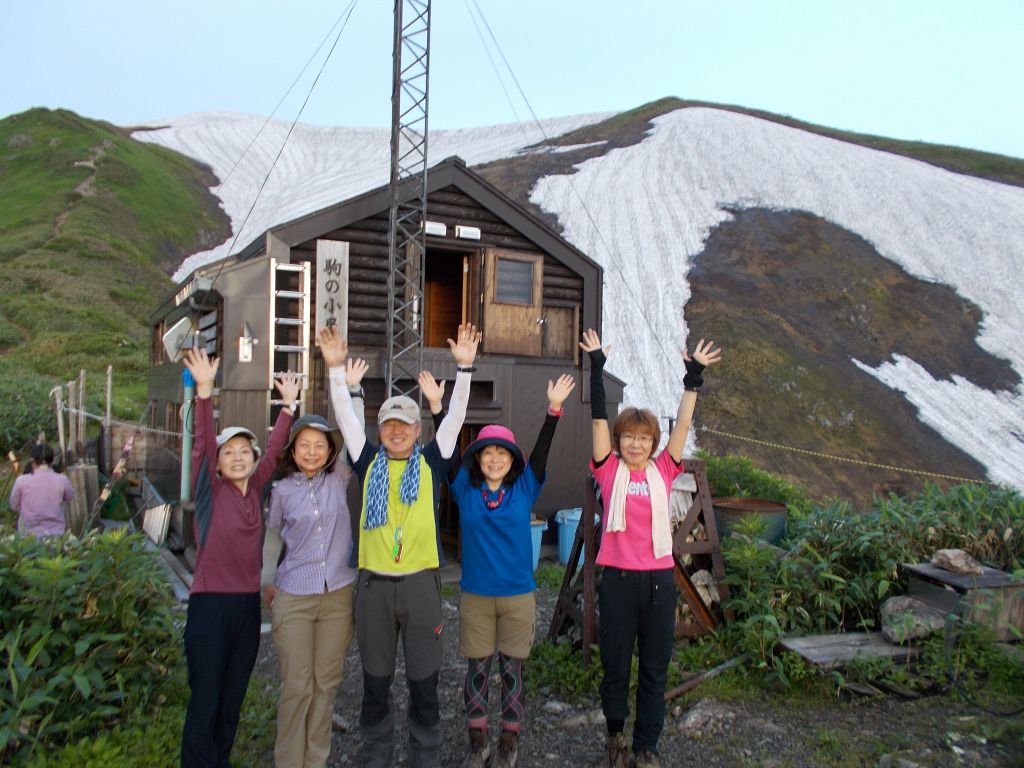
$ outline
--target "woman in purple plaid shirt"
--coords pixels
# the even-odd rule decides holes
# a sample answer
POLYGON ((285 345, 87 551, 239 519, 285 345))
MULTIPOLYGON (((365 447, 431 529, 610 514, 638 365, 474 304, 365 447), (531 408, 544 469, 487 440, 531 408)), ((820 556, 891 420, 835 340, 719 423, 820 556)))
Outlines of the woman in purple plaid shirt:
MULTIPOLYGON (((353 473, 341 458, 340 434, 322 416, 309 414, 296 421, 280 460, 282 478, 271 495, 264 555, 263 577, 265 600, 271 604, 273 641, 281 670, 282 682, 278 706, 275 764, 278 768, 325 766, 330 751, 332 714, 336 690, 341 682, 344 661, 353 633, 353 590, 358 571, 349 565, 354 539, 349 493, 356 494, 351 503, 358 509, 358 485, 352 482, 353 473)), ((362 398, 360 382, 368 367, 364 360, 348 360, 345 376, 352 396, 362 398)))

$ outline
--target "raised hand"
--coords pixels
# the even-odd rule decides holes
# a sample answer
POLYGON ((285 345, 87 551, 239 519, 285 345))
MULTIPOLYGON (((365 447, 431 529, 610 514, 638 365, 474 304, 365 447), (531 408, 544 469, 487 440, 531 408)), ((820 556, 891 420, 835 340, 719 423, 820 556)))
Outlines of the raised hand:
POLYGON ((471 366, 475 358, 478 346, 482 338, 481 334, 473 324, 460 324, 458 330, 458 339, 454 342, 450 337, 447 341, 457 365, 462 366, 471 366))
POLYGON ((437 382, 431 372, 424 370, 418 375, 418 381, 421 392, 431 406, 432 413, 436 413, 440 412, 445 388, 445 381, 437 382), (437 407, 435 411, 435 404, 437 407))
POLYGON ((579 345, 582 350, 588 353, 598 351, 602 351, 606 357, 610 352, 611 348, 610 344, 602 350, 601 341, 599 336, 594 329, 589 329, 582 334, 582 339, 579 345))
POLYGON ((362 358, 356 359, 349 358, 345 363, 346 369, 346 383, 350 388, 359 385, 368 370, 369 366, 367 362, 362 358))
POLYGON ((322 328, 317 336, 317 345, 320 349, 326 365, 330 368, 339 367, 344 363, 348 353, 348 342, 340 336, 337 327, 322 328))
POLYGON ((561 409, 562 405, 569 395, 574 389, 576 385, 574 377, 568 374, 563 374, 554 382, 549 380, 547 390, 548 401, 550 409, 557 411, 561 409))
POLYGON ((274 384, 275 388, 280 394, 285 406, 289 406, 293 403, 297 401, 302 384, 302 375, 289 371, 286 373, 279 374, 274 380, 274 384))
POLYGON ((706 367, 720 361, 722 352, 721 348, 714 348, 714 341, 706 341, 702 338, 698 342, 694 350, 692 357, 684 350, 683 354, 684 362, 695 361, 703 367, 706 367))
POLYGON ((187 349, 183 362, 195 381, 197 394, 201 397, 206 398, 212 394, 217 371, 219 366, 219 358, 209 358, 205 349, 200 348, 187 349))

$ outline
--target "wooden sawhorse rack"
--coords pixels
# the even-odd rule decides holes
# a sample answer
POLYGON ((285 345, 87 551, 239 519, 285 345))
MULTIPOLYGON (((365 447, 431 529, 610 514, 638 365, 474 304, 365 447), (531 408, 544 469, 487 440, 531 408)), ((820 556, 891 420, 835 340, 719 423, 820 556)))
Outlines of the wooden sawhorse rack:
MULTIPOLYGON (((708 559, 720 598, 724 601, 728 596, 728 588, 724 583, 725 571, 704 460, 686 460, 686 474, 692 475, 696 485, 693 501, 673 535, 674 576, 681 596, 689 607, 695 622, 676 625, 676 636, 698 636, 714 629, 718 622, 702 598, 683 562, 685 557, 708 559)), ((547 638, 554 643, 559 636, 579 634, 584 664, 589 665, 591 650, 598 637, 596 558, 601 532, 595 521, 598 505, 593 479, 588 476, 585 482, 584 503, 581 524, 578 524, 547 638), (584 553, 582 568, 577 568, 581 552, 584 553)))

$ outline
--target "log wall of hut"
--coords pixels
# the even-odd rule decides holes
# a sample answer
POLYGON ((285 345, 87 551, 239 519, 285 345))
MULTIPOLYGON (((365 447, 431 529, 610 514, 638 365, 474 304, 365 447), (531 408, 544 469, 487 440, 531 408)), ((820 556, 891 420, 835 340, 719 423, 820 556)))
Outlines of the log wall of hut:
MULTIPOLYGON (((382 212, 324 234, 322 238, 349 242, 349 302, 348 333, 350 344, 356 348, 382 348, 386 346, 387 280, 388 276, 388 212, 382 212)), ((429 220, 445 223, 450 234, 446 237, 427 237, 428 260, 431 249, 471 253, 490 247, 534 253, 542 252, 539 247, 454 186, 430 194, 428 201, 429 220), (455 227, 461 224, 480 228, 481 234, 479 242, 454 238, 455 227)), ((543 268, 543 300, 545 307, 575 310, 582 306, 584 285, 583 278, 546 253, 543 268)), ((316 243, 314 239, 291 248, 291 260, 315 262, 316 243)))

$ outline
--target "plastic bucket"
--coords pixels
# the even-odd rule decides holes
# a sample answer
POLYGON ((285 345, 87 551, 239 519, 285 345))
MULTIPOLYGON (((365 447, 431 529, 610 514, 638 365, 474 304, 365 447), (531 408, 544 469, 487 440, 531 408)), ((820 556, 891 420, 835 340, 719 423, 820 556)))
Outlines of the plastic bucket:
POLYGON ((720 497, 711 499, 720 538, 730 534, 733 525, 749 515, 758 515, 765 524, 764 540, 772 544, 777 544, 785 534, 788 511, 784 504, 769 500, 741 497, 720 497))
MULTIPOLYGON (((582 508, 563 509, 556 512, 555 519, 559 526, 558 531, 558 547, 560 563, 567 564, 569 559, 576 534, 577 528, 582 516, 582 508)), ((582 550, 577 566, 582 562, 583 555, 582 550)))
POLYGON ((538 567, 543 533, 547 530, 548 524, 546 520, 531 518, 532 547, 533 561, 533 568, 535 571, 538 567))

